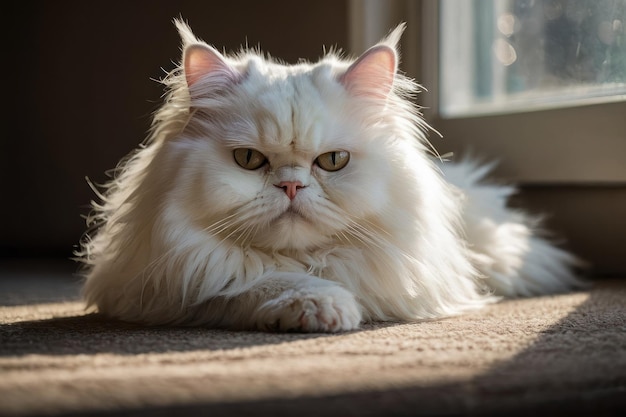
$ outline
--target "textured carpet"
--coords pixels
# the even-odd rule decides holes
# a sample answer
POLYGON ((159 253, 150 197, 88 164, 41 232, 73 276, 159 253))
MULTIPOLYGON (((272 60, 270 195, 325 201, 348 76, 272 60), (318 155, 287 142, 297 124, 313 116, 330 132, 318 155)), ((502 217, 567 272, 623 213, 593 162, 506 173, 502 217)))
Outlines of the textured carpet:
POLYGON ((221 331, 198 328, 148 328, 111 321, 84 312, 84 306, 78 299, 78 284, 66 274, 43 269, 29 275, 6 269, 0 277, 0 416, 38 415, 143 416, 187 415, 269 416, 292 415, 305 416, 514 415, 617 415, 626 410, 626 280, 603 280, 587 291, 555 296, 505 301, 469 315, 442 320, 407 324, 368 324, 358 331, 341 334, 277 334, 221 331))

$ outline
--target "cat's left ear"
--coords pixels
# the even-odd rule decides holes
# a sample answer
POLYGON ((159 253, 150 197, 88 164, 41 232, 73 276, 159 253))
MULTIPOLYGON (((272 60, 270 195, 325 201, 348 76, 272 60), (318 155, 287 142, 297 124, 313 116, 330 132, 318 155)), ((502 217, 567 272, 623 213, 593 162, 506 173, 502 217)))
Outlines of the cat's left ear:
POLYGON ((397 68, 397 58, 396 51, 387 45, 376 45, 368 50, 356 60, 340 78, 340 81, 349 92, 355 95, 376 97, 383 98, 387 97, 392 88, 397 68))
POLYGON ((406 25, 401 24, 390 33, 388 37, 369 49, 356 60, 339 79, 346 89, 355 95, 384 98, 386 98, 392 89, 398 66, 399 57, 397 51, 397 45, 406 25))

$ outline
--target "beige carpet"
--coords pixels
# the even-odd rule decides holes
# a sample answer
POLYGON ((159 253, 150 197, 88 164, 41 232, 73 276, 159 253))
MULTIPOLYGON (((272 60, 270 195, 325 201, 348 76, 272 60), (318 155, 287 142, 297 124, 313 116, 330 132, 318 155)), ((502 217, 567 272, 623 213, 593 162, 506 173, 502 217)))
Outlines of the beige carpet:
POLYGON ((36 415, 145 416, 185 415, 264 416, 288 415, 307 416, 512 415, 616 415, 626 410, 626 280, 602 280, 589 291, 556 296, 506 301, 469 315, 444 320, 407 324, 369 324, 358 331, 336 335, 318 334, 277 334, 221 331, 196 328, 147 328, 110 321, 84 313, 84 306, 77 298, 77 283, 62 274, 42 271, 28 275, 4 270, 0 278, 0 416, 36 415))

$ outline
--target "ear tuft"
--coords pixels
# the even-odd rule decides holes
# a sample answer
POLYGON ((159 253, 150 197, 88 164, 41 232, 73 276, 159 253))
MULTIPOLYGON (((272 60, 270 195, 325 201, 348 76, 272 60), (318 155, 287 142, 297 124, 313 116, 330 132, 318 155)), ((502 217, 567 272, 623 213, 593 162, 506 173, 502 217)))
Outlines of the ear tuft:
POLYGON ((397 51, 399 50, 400 40, 402 35, 406 28, 406 23, 403 22, 396 26, 380 43, 387 45, 397 51))
POLYGON ((355 95, 384 98, 388 95, 392 88, 397 68, 397 55, 395 49, 385 44, 378 44, 368 50, 356 60, 340 78, 340 81, 348 91, 355 95))

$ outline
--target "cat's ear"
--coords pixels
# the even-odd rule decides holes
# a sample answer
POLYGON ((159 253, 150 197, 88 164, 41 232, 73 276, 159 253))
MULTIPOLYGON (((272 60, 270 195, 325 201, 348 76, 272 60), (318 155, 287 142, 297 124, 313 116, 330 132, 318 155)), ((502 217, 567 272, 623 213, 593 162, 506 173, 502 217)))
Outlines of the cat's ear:
POLYGON ((379 44, 369 49, 354 62, 340 78, 340 81, 348 91, 355 95, 380 97, 383 98, 387 96, 392 88, 397 68, 397 57, 395 49, 387 45, 379 44))
POLYGON ((211 75, 212 81, 220 84, 224 84, 236 82, 239 77, 238 73, 225 59, 218 51, 208 45, 197 43, 185 47, 183 54, 183 65, 185 77, 188 85, 190 87, 197 83, 202 78, 211 75))
POLYGON ((340 78, 340 82, 344 85, 345 88, 353 94, 358 95, 383 98, 387 96, 392 89, 398 66, 399 58, 397 48, 400 38, 405 28, 405 24, 401 23, 388 36, 379 43, 369 49, 356 60, 340 78))
POLYGON ((183 44, 183 71, 189 88, 197 83, 200 79, 210 75, 212 83, 225 84, 239 80, 239 72, 230 65, 224 57, 216 50, 200 40, 195 36, 187 23, 182 18, 174 19, 174 23, 177 28, 183 44))

